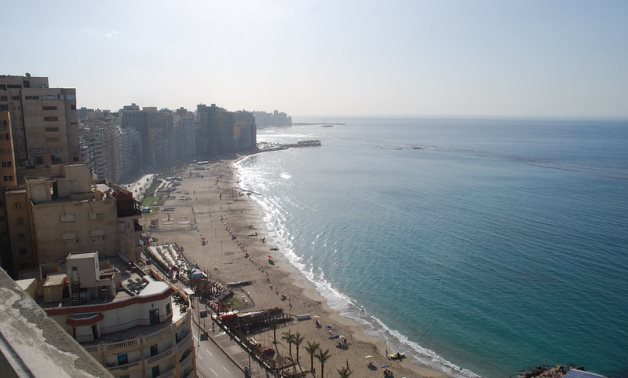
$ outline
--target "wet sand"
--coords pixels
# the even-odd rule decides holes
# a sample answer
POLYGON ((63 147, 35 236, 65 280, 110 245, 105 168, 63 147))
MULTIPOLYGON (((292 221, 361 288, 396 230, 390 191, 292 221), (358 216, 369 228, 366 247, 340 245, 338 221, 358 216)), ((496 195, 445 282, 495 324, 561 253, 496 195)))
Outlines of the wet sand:
MULTIPOLYGON (((202 171, 190 166, 177 175, 183 178, 182 183, 172 195, 176 199, 169 199, 164 206, 174 208, 170 215, 162 213, 148 215, 141 219, 146 231, 152 218, 160 221, 159 231, 152 232, 152 236, 157 238, 159 244, 174 242, 182 246, 188 259, 201 267, 211 278, 226 282, 252 280, 253 284, 235 290, 235 296, 247 307, 246 311, 280 307, 287 313, 292 315, 307 314, 313 316, 311 320, 297 321, 279 326, 276 332, 278 353, 289 356, 288 344, 280 338, 285 332, 299 333, 305 337, 299 351, 299 359, 302 370, 310 370, 310 357, 305 348, 308 341, 318 343, 323 350, 328 349, 332 357, 325 363, 325 376, 338 376, 337 370, 349 365, 354 377, 383 377, 383 365, 389 365, 395 377, 446 377, 444 373, 416 365, 408 359, 401 361, 389 361, 385 355, 387 347, 383 341, 367 335, 359 324, 342 316, 327 306, 325 298, 318 294, 313 285, 298 270, 282 257, 281 251, 271 251, 270 239, 263 243, 262 238, 269 236, 259 205, 242 190, 238 188, 231 159, 202 166, 202 171), (330 339, 332 334, 345 336, 349 347, 342 349, 337 347, 338 339, 330 339), (378 370, 370 370, 367 366, 368 361, 373 361, 378 370), (323 327, 316 328, 315 319, 319 320, 323 327), (268 263, 268 256, 272 256, 275 265, 268 263), (202 246, 203 237, 208 243, 202 246)), ((252 336, 265 348, 273 348, 273 330, 252 336)), ((320 377, 320 363, 314 358, 314 367, 320 377)), ((296 347, 292 345, 292 354, 296 361, 296 347)))

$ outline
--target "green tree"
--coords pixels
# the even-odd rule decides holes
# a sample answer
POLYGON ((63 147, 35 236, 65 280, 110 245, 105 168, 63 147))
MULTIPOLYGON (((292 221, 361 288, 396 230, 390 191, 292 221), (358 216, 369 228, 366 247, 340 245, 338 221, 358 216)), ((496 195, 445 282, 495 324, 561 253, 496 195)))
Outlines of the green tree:
POLYGON ((320 363, 321 365, 321 378, 324 378, 324 365, 327 360, 331 357, 331 355, 328 349, 324 351, 323 350, 319 348, 315 356, 320 363))
POLYGON ((319 348, 319 343, 313 342, 308 341, 306 345, 305 349, 310 356, 311 362, 311 371, 313 371, 314 370, 313 366, 313 362, 314 356, 316 352, 319 348))
POLYGON ((292 331, 288 330, 288 332, 284 332, 282 335, 282 340, 286 341, 288 343, 289 347, 289 354, 292 359, 292 344, 294 343, 295 335, 290 332, 292 331))
POLYGON ((294 335, 293 342, 296 347, 296 356, 297 362, 300 366, 299 355, 299 349, 301 344, 304 340, 304 336, 298 332, 294 335))
POLYGON ((337 369, 338 375, 339 373, 339 378, 349 378, 352 373, 353 373, 351 369, 347 366, 346 366, 341 369, 337 369))

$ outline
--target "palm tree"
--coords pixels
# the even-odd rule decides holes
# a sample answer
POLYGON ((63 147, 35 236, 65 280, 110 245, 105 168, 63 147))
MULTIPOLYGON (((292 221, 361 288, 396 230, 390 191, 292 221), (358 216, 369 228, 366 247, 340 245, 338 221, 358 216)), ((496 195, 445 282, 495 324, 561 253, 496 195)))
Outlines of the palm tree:
POLYGON ((319 343, 313 342, 308 341, 305 349, 310 356, 311 360, 311 371, 314 371, 313 364, 314 355, 319 348, 319 343))
POLYGON ((284 332, 282 338, 282 340, 285 340, 289 345, 289 354, 292 359, 292 344, 294 343, 294 339, 295 335, 290 332, 292 331, 288 330, 288 332, 284 332))
POLYGON ((271 327, 273 331, 273 344, 277 344, 276 334, 277 326, 276 321, 274 318, 271 324, 271 327))
POLYGON ((320 363, 321 365, 321 378, 324 378, 324 365, 327 360, 331 357, 331 355, 328 349, 324 351, 323 350, 319 348, 319 349, 315 356, 320 363))
POLYGON ((295 344, 296 348, 296 355, 297 363, 300 364, 299 357, 299 351, 300 345, 304 340, 304 336, 297 332, 294 336, 293 343, 295 344))
POLYGON ((337 369, 338 375, 339 373, 339 378, 349 378, 352 373, 353 373, 351 369, 347 366, 346 366, 341 369, 337 369))

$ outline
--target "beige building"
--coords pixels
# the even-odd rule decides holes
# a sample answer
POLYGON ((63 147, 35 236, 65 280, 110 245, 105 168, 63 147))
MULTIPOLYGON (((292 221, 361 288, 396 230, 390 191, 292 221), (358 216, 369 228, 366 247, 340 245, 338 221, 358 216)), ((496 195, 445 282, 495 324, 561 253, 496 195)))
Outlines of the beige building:
MULTIPOLYGON (((17 277, 18 272, 35 268, 41 264, 63 261, 68 253, 77 253, 95 249, 103 256, 123 256, 132 261, 137 261, 138 244, 142 228, 139 224, 141 214, 140 205, 133 198, 132 193, 117 185, 104 181, 93 182, 89 167, 82 164, 75 165, 54 165, 47 169, 48 176, 26 178, 26 186, 2 190, 2 206, 0 214, 0 224, 3 228, 2 237, 4 239, 2 261, 17 277)), ((30 174, 36 170, 29 170, 30 174)))
POLYGON ((88 166, 80 165, 52 166, 52 176, 43 178, 27 178, 26 183, 36 254, 34 262, 38 264, 61 261, 70 253, 82 252, 88 250, 97 250, 103 256, 111 256, 126 255, 132 262, 137 260, 137 246, 142 229, 138 221, 141 214, 138 202, 134 201, 131 193, 116 185, 102 181, 93 184, 88 166))
POLYGON ((191 325, 191 311, 187 296, 164 282, 154 278, 133 264, 126 264, 115 257, 100 259, 98 253, 69 254, 63 264, 42 266, 42 283, 38 301, 47 314, 78 341, 93 357, 107 368, 111 374, 117 377, 160 377, 195 377, 196 371, 194 346, 191 325), (173 295, 178 299, 173 301, 173 295))
POLYGON ((13 145, 11 125, 11 118, 9 112, 0 112, 0 189, 3 189, 16 186, 17 180, 14 157, 13 156, 13 145))
POLYGON ((32 77, 27 73, 26 76, 0 76, 0 112, 7 111, 11 113, 15 162, 18 168, 35 168, 48 167, 54 164, 67 164, 78 163, 80 155, 79 140, 78 114, 76 108, 76 91, 72 88, 49 88, 47 77, 32 77))

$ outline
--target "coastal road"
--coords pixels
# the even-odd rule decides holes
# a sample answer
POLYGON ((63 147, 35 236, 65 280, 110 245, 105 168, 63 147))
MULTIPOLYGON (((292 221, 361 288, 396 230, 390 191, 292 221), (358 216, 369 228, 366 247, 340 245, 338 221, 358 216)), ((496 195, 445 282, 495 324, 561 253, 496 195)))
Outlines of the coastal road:
POLYGON ((200 341, 200 330, 193 321, 192 327, 197 354, 196 358, 197 370, 198 376, 204 378, 214 378, 218 377, 233 378, 240 378, 245 377, 243 373, 211 340, 200 341))

